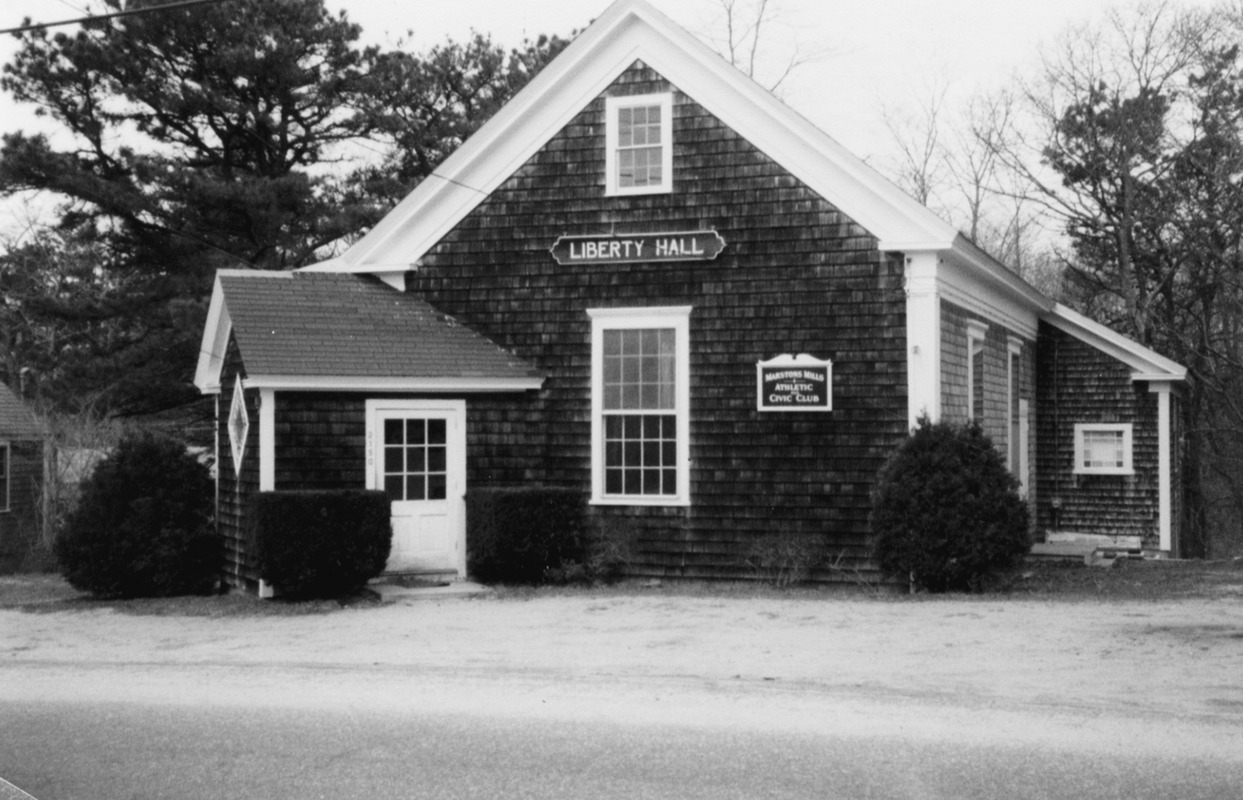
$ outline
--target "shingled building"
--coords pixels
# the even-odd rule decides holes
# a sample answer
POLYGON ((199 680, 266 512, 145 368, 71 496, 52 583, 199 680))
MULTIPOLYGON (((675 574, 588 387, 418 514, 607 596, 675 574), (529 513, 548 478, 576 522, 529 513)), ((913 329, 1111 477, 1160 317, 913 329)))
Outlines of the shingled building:
POLYGON ((595 515, 616 517, 638 530, 638 573, 658 576, 743 577, 743 557, 757 538, 776 532, 822 538, 845 564, 868 570, 868 496, 878 469, 919 417, 980 421, 1023 484, 1042 538, 1065 533, 1132 536, 1151 554, 1178 552, 1178 390, 1185 369, 1046 298, 643 1, 619 0, 379 224, 338 258, 291 274, 222 271, 216 284, 195 382, 220 401, 220 527, 235 545, 233 581, 256 586, 237 533, 246 495, 264 490, 340 486, 386 488, 394 503, 394 570, 465 575, 464 495, 477 487, 546 484, 579 489, 595 515))

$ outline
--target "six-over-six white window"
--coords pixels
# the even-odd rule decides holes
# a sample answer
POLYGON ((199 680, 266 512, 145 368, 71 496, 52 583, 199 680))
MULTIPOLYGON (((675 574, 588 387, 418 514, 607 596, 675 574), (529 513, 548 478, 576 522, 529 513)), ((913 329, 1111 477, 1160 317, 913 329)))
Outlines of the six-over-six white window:
POLYGON ((662 94, 607 98, 606 103, 606 195, 669 193, 672 189, 672 96, 668 93, 662 94))
POLYGON ((685 505, 689 503, 689 306, 618 309, 588 309, 592 324, 592 501, 600 504, 685 505))
POLYGON ((1132 452, 1132 425, 1128 423, 1112 423, 1108 424, 1075 424, 1075 474, 1111 474, 1124 475, 1133 473, 1132 452))

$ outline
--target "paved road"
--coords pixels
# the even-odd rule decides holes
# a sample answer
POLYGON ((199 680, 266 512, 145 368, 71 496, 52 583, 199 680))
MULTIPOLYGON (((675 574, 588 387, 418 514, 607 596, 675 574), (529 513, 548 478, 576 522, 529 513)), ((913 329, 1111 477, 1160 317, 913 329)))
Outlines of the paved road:
POLYGON ((415 798, 680 798, 1216 798, 1239 797, 1243 783, 1243 753, 1235 720, 1151 718, 1045 706, 964 702, 961 696, 942 706, 926 699, 750 681, 726 684, 680 678, 566 682, 565 676, 291 664, 259 666, 0 664, 0 774, 41 800, 139 800, 415 798), (10 690, 20 682, 25 700, 10 690))

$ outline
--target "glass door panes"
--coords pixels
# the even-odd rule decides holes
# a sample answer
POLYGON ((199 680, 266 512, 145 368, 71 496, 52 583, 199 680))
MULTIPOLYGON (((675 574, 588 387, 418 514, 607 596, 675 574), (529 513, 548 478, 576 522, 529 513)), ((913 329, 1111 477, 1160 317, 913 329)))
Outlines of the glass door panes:
POLYGON ((447 450, 446 445, 446 420, 442 418, 391 418, 384 421, 384 489, 392 501, 442 500, 446 498, 447 450))

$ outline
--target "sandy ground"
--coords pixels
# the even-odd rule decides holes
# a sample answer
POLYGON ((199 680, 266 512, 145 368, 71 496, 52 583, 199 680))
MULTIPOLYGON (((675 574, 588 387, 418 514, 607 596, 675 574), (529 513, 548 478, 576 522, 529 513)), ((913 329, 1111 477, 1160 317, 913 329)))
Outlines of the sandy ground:
POLYGON ((521 599, 426 597, 317 615, 210 618, 129 615, 106 609, 41 612, 0 610, 0 700, 19 700, 308 705, 382 711, 422 708, 485 714, 592 716, 675 724, 747 725, 813 732, 995 739, 1095 750, 1243 760, 1243 598, 1235 596, 1157 604, 998 599, 718 598, 639 593, 627 596, 577 595, 521 599))

